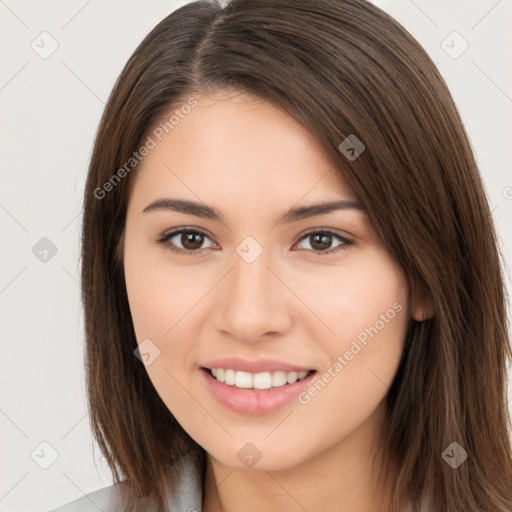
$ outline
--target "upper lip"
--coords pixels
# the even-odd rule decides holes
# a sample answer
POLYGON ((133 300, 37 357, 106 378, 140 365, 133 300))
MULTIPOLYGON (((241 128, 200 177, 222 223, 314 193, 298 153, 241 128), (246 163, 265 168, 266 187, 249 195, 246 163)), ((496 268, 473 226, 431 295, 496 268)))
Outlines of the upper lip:
POLYGON ((276 360, 277 359, 262 358, 255 360, 248 360, 237 357, 231 357, 204 362, 202 366, 211 369, 217 368, 230 369, 252 373, 273 372, 282 370, 288 372, 297 372, 313 370, 311 367, 306 367, 299 365, 292 364, 288 362, 276 360))

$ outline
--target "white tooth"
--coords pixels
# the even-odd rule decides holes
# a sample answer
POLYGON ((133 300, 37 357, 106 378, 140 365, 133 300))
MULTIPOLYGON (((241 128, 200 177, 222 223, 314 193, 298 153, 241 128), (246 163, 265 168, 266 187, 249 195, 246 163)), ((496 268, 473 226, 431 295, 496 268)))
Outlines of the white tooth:
POLYGON ((225 383, 229 385, 234 385, 235 383, 235 371, 231 369, 227 369, 225 372, 225 383))
POLYGON ((286 377, 286 373, 283 371, 277 371, 272 374, 272 387, 279 387, 285 385, 287 381, 286 377))
POLYGON ((253 387, 257 389, 263 390, 264 389, 268 389, 272 387, 272 377, 270 373, 271 372, 264 372, 256 374, 255 374, 253 378, 253 387))
POLYGON ((252 374, 248 372, 238 371, 236 373, 235 379, 235 383, 236 387, 243 388, 251 388, 253 385, 253 381, 252 374))
POLYGON ((298 374, 296 373, 298 372, 288 372, 286 376, 286 379, 289 385, 297 381, 298 374))
POLYGON ((283 386, 287 384, 292 384, 308 375, 309 371, 295 372, 287 372, 283 371, 269 372, 262 372, 257 374, 229 369, 216 368, 211 370, 212 374, 218 381, 223 382, 229 385, 245 389, 252 388, 262 390, 283 386))

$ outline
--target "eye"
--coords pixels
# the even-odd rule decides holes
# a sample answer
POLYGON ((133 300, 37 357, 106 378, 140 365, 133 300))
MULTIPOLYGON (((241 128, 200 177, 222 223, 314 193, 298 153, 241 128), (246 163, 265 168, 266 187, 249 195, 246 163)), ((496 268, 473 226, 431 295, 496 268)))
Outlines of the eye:
POLYGON ((205 240, 210 238, 203 232, 195 229, 185 228, 179 228, 181 229, 169 232, 163 235, 157 242, 164 245, 172 251, 184 254, 196 255, 201 252, 203 248, 202 246, 205 240))
MULTIPOLYGON (((181 228, 164 234, 157 242, 174 252, 184 255, 197 255, 207 248, 217 248, 217 244, 210 244, 209 246, 203 247, 205 240, 211 240, 209 236, 204 232, 200 230, 189 228, 181 228)), ((319 255, 325 255, 344 250, 353 245, 352 241, 331 230, 325 229, 307 233, 300 238, 300 240, 309 240, 309 247, 301 248, 319 255), (333 242, 334 238, 340 242, 333 248, 329 249, 333 242)))
POLYGON ((306 250, 312 251, 318 255, 332 254, 332 253, 348 249, 353 243, 352 241, 333 231, 324 229, 311 232, 304 235, 300 240, 307 240, 311 241, 307 245, 306 250), (341 242, 332 249, 329 249, 334 239, 337 239, 341 242))

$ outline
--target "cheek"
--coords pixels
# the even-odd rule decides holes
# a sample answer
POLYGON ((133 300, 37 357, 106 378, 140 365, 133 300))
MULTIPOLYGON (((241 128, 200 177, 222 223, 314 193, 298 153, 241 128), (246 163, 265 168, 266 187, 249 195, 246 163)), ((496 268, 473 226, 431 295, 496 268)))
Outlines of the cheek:
POLYGON ((346 343, 358 336, 363 340, 367 331, 377 324, 377 330, 384 332, 396 331, 397 334, 405 330, 407 324, 408 300, 408 288, 406 280, 401 270, 382 250, 368 250, 363 253, 359 253, 352 259, 347 258, 346 264, 336 266, 320 267, 309 272, 303 271, 296 273, 293 279, 295 292, 316 315, 317 321, 310 324, 311 329, 315 329, 317 336, 312 335, 312 339, 318 338, 318 332, 323 331, 322 339, 331 340, 333 349, 343 349, 346 343))
MULTIPOLYGON (((184 391, 183 384, 189 377, 192 366, 190 355, 190 344, 184 342, 184 333, 187 328, 187 313, 204 293, 191 279, 192 273, 173 269, 160 258, 152 258, 151 254, 130 246, 128 241, 124 264, 127 293, 136 338, 139 345, 146 339, 152 340, 150 344, 143 345, 152 356, 151 362, 145 366, 148 375, 155 388, 170 410, 182 417, 190 406, 190 396, 184 391)), ((197 420, 195 413, 199 411, 189 411, 189 416, 197 420)))
POLYGON ((137 338, 161 338, 172 327, 175 314, 179 309, 180 301, 177 300, 175 288, 177 284, 174 280, 172 288, 168 287, 164 277, 160 277, 154 270, 144 269, 138 269, 137 275, 127 276, 127 290, 131 313, 137 338))
POLYGON ((309 324, 309 338, 318 340, 318 347, 325 354, 323 367, 318 377, 322 381, 304 397, 303 403, 314 402, 313 409, 335 401, 342 405, 343 415, 348 411, 359 411, 362 416, 369 413, 383 398, 396 373, 402 353, 408 324, 409 307, 407 282, 400 268, 387 256, 380 251, 367 251, 361 258, 342 267, 330 268, 328 272, 308 277, 309 289, 305 281, 296 281, 304 300, 321 319, 322 323, 314 319, 309 324), (325 324, 332 332, 326 331, 325 324))
MULTIPOLYGON (((397 371, 403 349, 408 322, 408 285, 402 272, 393 261, 379 251, 365 255, 364 259, 331 272, 329 279, 317 280, 314 292, 309 296, 313 309, 324 312, 322 318, 335 332, 322 337, 320 345, 326 355, 325 364, 316 379, 299 400, 311 416, 328 414, 334 423, 345 426, 348 431, 366 419, 382 402, 397 371)), ((316 425, 318 435, 321 436, 321 425, 316 425)))
POLYGON ((353 272, 353 281, 347 286, 338 304, 341 309, 341 314, 337 323, 337 328, 343 338, 358 339, 363 343, 369 337, 379 336, 383 338, 388 338, 400 344, 402 338, 401 334, 407 324, 407 287, 400 271, 393 266, 381 264, 374 267, 365 267, 353 272))
MULTIPOLYGON (((136 246, 130 247, 128 240, 124 265, 126 285, 131 315, 137 341, 140 345, 147 338, 152 342, 143 346, 150 347, 153 353, 158 354, 145 369, 155 388, 170 410, 179 412, 182 407, 190 407, 190 397, 183 389, 184 383, 195 377, 197 361, 196 350, 201 330, 206 323, 208 311, 203 307, 207 302, 204 298, 212 287, 211 268, 209 272, 205 267, 198 268, 194 266, 172 266, 164 251, 145 251, 136 246)), ((197 419, 192 412, 188 414, 197 419)))
POLYGON ((128 297, 137 340, 148 338, 163 340, 169 337, 173 328, 194 304, 198 302, 204 292, 198 283, 202 282, 200 277, 195 273, 181 269, 174 269, 160 259, 155 259, 140 257, 135 251, 127 254, 125 261, 125 277, 128 297))

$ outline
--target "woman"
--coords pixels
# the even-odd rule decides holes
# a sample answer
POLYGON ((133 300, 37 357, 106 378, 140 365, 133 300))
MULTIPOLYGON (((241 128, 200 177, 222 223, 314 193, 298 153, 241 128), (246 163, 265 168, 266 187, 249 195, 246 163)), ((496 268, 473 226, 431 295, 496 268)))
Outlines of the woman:
POLYGON ((406 30, 385 13, 363 0, 233 0, 225 5, 205 0, 182 6, 156 26, 132 55, 115 85, 98 131, 85 190, 82 248, 82 281, 86 331, 88 394, 93 431, 117 483, 57 510, 202 510, 206 512, 239 510, 462 511, 512 511, 512 460, 506 394, 506 361, 510 356, 503 283, 491 215, 472 150, 450 93, 430 58, 406 30))

